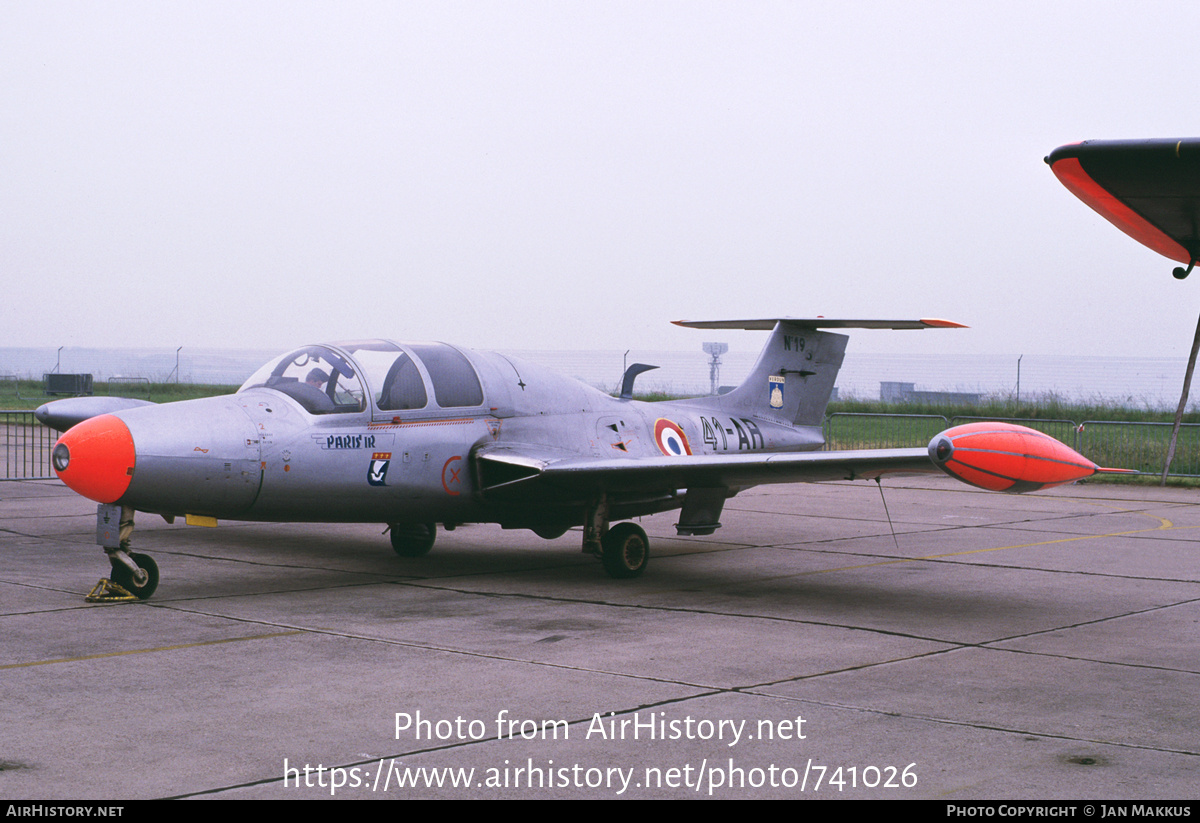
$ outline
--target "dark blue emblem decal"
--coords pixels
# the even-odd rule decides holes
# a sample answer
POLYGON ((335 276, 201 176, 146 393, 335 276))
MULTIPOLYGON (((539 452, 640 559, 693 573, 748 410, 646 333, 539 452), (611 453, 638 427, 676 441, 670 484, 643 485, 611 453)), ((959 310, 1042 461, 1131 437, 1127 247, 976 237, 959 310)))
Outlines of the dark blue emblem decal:
POLYGON ((369 466, 367 482, 373 486, 382 486, 386 485, 386 476, 390 462, 391 453, 387 452, 378 452, 373 454, 369 466))

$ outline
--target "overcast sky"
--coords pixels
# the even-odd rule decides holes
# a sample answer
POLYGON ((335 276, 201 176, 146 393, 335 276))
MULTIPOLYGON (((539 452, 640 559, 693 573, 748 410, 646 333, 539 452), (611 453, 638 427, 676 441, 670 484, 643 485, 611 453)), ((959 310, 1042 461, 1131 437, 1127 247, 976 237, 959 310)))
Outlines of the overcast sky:
MULTIPOLYGON (((971 325, 969 332, 857 332, 859 351, 1186 356, 1200 306, 1200 275, 1177 283, 1168 262, 1117 231, 1066 191, 1041 160, 1054 147, 1080 139, 1200 136, 1193 100, 1200 73, 1189 37, 1200 28, 1200 6, 1189 2, 962 3, 672 2, 60 2, 0 0, 0 346, 227 346, 281 349, 305 342, 366 337, 445 340, 481 349, 696 348, 713 334, 674 328, 668 320, 766 316, 945 317, 971 325)), ((762 337, 730 333, 734 346, 756 348, 762 337)))

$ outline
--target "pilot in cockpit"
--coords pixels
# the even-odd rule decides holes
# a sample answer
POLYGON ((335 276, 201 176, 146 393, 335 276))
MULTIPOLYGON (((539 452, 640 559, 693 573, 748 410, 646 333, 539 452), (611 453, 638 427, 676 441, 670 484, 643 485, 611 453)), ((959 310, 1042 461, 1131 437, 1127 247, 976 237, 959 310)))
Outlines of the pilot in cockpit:
POLYGON ((329 377, 321 368, 313 368, 306 377, 305 382, 310 385, 319 390, 324 392, 324 386, 328 381, 329 377))

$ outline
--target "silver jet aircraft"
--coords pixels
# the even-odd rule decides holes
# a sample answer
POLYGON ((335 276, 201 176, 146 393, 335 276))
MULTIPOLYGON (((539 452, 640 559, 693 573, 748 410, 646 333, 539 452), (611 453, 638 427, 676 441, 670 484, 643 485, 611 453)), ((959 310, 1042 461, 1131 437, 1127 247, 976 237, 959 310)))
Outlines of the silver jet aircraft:
POLYGON ((678 534, 706 535, 717 529, 725 500, 753 485, 880 477, 884 473, 946 472, 973 485, 1000 491, 1027 491, 1072 481, 1103 470, 1052 438, 1022 427, 996 423, 963 425, 937 435, 927 448, 821 452, 823 418, 848 338, 825 328, 921 329, 959 325, 938 320, 783 319, 678 323, 693 328, 770 330, 770 336, 750 375, 735 390, 720 396, 651 403, 631 400, 634 377, 649 366, 630 366, 619 398, 504 354, 461 349, 447 344, 364 340, 302 347, 266 363, 233 395, 158 405, 87 398, 49 403, 37 412, 44 423, 66 430, 53 449, 54 470, 67 486, 98 503, 98 541, 109 555, 113 581, 134 597, 150 597, 159 582, 153 559, 129 550, 135 510, 214 526, 217 519, 288 522, 373 522, 388 525, 392 547, 403 557, 423 556, 433 546, 437 524, 496 523, 553 538, 582 525, 582 545, 615 578, 635 577, 646 569, 650 540, 632 518, 678 508, 678 534))

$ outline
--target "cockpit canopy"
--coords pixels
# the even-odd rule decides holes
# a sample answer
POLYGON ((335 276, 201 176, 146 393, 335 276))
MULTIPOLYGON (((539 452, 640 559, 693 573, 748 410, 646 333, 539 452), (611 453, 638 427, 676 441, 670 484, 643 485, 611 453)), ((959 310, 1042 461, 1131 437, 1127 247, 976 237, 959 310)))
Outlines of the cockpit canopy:
POLYGON ((444 343, 409 344, 404 346, 385 340, 369 340, 300 348, 268 362, 246 381, 239 391, 255 388, 275 389, 294 399, 312 414, 356 413, 370 409, 385 412, 409 410, 475 407, 483 404, 483 391, 475 368, 463 353, 444 343))

